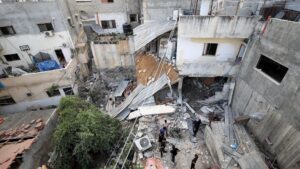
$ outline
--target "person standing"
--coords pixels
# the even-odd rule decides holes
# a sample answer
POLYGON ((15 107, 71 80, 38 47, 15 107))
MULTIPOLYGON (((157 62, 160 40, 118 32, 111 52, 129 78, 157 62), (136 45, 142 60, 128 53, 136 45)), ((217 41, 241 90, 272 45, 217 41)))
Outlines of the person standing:
POLYGON ((170 151, 171 153, 171 159, 174 164, 175 162, 175 157, 177 154, 179 150, 179 149, 176 148, 175 145, 172 145, 172 150, 170 151))
POLYGON ((195 138, 198 131, 201 124, 201 120, 199 119, 195 121, 193 121, 193 135, 195 138))
POLYGON ((164 120, 163 128, 165 132, 166 137, 168 137, 168 129, 169 125, 167 121, 168 120, 164 120))
POLYGON ((198 157, 198 155, 196 153, 192 161, 191 165, 191 169, 195 169, 195 165, 197 161, 198 157))

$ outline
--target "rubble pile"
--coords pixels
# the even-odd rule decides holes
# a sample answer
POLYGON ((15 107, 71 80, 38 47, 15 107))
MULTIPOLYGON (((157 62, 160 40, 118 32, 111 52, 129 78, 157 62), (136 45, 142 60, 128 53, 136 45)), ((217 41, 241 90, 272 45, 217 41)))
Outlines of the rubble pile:
POLYGON ((119 68, 107 70, 102 70, 98 73, 94 73, 90 76, 88 80, 81 84, 78 89, 80 97, 94 103, 101 108, 104 109, 105 106, 108 100, 110 93, 111 95, 113 91, 115 91, 121 81, 127 80, 132 81, 134 80, 134 68, 123 68, 119 67, 119 68))
POLYGON ((42 119, 34 119, 36 120, 32 120, 30 123, 26 124, 25 123, 15 128, 11 128, 7 130, 4 130, 0 131, 0 140, 1 142, 18 140, 22 139, 26 139, 35 137, 44 127, 45 125, 42 119))

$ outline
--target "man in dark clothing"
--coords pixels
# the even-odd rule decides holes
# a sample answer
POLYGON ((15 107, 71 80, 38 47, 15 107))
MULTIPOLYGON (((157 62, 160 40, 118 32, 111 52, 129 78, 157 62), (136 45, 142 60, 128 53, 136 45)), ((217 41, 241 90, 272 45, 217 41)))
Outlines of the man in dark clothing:
POLYGON ((170 151, 171 153, 171 159, 174 164, 175 162, 175 157, 177 154, 179 150, 180 149, 177 149, 173 144, 172 146, 172 150, 170 151))
POLYGON ((201 120, 199 118, 197 121, 193 121, 193 135, 195 138, 198 131, 201 124, 201 120))
POLYGON ((167 152, 166 151, 165 149, 166 143, 166 138, 165 137, 160 135, 161 139, 160 137, 160 145, 159 143, 160 149, 161 157, 163 157, 163 153, 167 152))
POLYGON ((191 165, 191 169, 195 169, 195 165, 197 161, 198 157, 198 155, 196 153, 192 161, 191 165))

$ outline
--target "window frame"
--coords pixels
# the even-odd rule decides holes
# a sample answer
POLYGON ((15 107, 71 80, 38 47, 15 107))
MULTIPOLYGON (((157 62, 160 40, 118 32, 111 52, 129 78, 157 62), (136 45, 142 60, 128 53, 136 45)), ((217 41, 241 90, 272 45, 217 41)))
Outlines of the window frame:
POLYGON ((6 36, 15 35, 16 33, 16 32, 13 26, 11 25, 9 26, 1 26, 0 29, 0 36, 6 36), (9 32, 10 33, 2 33, 5 32, 2 30, 7 29, 5 31, 9 32), (12 30, 7 30, 10 29, 12 30))
POLYGON ((9 62, 17 61, 21 60, 21 59, 17 53, 13 53, 15 54, 7 54, 3 55, 6 61, 9 62), (8 60, 7 56, 17 56, 17 60, 16 58, 12 59, 11 58, 9 59, 8 60))
POLYGON ((38 27, 40 31, 41 32, 54 31, 54 27, 52 23, 50 22, 46 22, 48 23, 41 23, 37 24, 38 27), (52 27, 49 27, 50 26, 52 27), (43 29, 45 30, 42 30, 43 29))
POLYGON ((62 89, 64 93, 66 96, 70 95, 74 95, 74 92, 72 87, 70 86, 68 87, 63 87, 62 89), (71 94, 67 94, 67 93, 68 92, 71 91, 71 94), (66 92, 66 90, 70 90, 69 91, 66 92))
POLYGON ((204 46, 203 51, 203 55, 208 56, 216 56, 219 44, 217 43, 205 43, 204 46), (211 45, 216 45, 216 48, 214 54, 210 54, 208 51, 209 51, 209 46, 211 45))
POLYGON ((0 106, 4 106, 16 104, 16 101, 10 96, 1 96, 0 99, 0 106), (3 103, 4 100, 9 100, 7 104, 3 103))
POLYGON ((130 23, 137 23, 138 21, 138 14, 134 14, 129 14, 129 19, 130 23), (134 15, 135 19, 135 21, 131 21, 131 16, 133 16, 134 15))
POLYGON ((48 97, 52 97, 61 96, 61 94, 58 88, 56 89, 54 89, 52 95, 49 91, 48 89, 46 92, 46 93, 48 97), (58 93, 55 92, 59 91, 58 92, 58 93))
POLYGON ((101 20, 101 25, 102 29, 115 29, 118 27, 116 25, 116 21, 114 20, 101 20), (105 27, 102 25, 107 25, 108 27, 105 26, 105 27))
MULTIPOLYGON (((276 61, 270 58, 263 54, 260 54, 260 56, 255 66, 255 70, 256 70, 274 82, 279 85, 283 80, 287 74, 289 68, 285 66, 279 62, 276 61), (269 70, 265 71, 267 70, 264 69, 260 66, 262 63, 265 58, 265 62, 268 62, 268 64, 273 64, 271 63, 275 64, 273 65, 274 67, 279 66, 284 69, 282 73, 282 77, 275 77, 271 74, 266 71, 271 71, 269 70)), ((270 65, 266 66, 266 67, 270 69, 270 65)), ((275 74, 279 74, 277 71, 275 74)))

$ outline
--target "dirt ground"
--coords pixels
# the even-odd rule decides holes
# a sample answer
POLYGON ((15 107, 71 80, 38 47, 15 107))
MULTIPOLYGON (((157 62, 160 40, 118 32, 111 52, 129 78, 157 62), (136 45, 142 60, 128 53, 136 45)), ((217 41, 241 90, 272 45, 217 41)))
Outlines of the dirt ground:
POLYGON ((161 62, 161 60, 150 54, 141 54, 136 57, 136 72, 137 82, 141 84, 146 85, 150 79, 151 80, 152 78, 156 79, 159 78, 163 73, 167 74, 171 81, 171 83, 173 83, 177 81, 179 77, 179 75, 175 68, 171 64, 167 62, 167 59, 166 59, 161 62))

